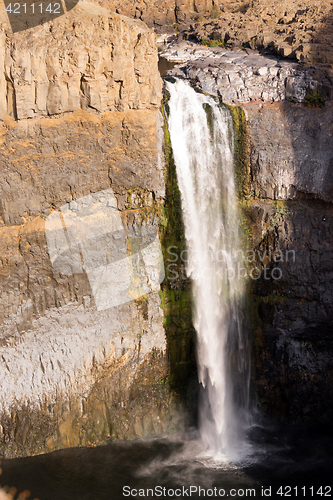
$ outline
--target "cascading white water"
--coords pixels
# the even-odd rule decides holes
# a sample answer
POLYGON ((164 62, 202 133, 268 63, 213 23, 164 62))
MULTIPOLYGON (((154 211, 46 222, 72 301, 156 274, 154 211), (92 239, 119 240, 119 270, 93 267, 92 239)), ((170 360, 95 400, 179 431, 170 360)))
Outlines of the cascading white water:
POLYGON ((195 92, 189 84, 181 79, 174 83, 166 82, 170 95, 168 124, 182 202, 182 207, 188 253, 187 274, 191 277, 194 302, 194 324, 197 334, 197 357, 199 381, 203 387, 199 411, 199 426, 202 439, 213 452, 218 452, 233 460, 240 459, 244 451, 244 430, 246 423, 249 387, 249 352, 242 317, 245 286, 245 272, 242 261, 237 204, 234 176, 232 119, 228 108, 220 106, 213 98, 195 92))

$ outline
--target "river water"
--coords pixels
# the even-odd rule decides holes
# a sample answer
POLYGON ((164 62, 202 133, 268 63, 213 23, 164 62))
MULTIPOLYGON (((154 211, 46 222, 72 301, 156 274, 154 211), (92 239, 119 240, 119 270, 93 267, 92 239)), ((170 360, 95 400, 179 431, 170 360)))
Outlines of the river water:
POLYGON ((3 461, 2 468, 1 484, 15 486, 19 491, 30 490, 32 499, 49 500, 118 500, 128 498, 190 498, 194 499, 211 498, 294 498, 303 499, 332 497, 333 443, 333 429, 315 426, 284 426, 267 422, 263 425, 252 426, 248 431, 248 440, 253 450, 252 457, 236 464, 221 461, 204 452, 196 433, 186 435, 115 443, 94 448, 69 449, 38 456, 3 461))

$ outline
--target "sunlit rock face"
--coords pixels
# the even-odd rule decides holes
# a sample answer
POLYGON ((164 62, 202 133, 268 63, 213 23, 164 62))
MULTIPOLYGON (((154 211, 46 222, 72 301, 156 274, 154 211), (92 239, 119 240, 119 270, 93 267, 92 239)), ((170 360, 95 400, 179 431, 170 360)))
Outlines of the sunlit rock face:
POLYGON ((253 51, 233 51, 218 47, 201 46, 196 43, 182 41, 164 48, 162 54, 168 61, 176 63, 176 67, 168 72, 168 75, 190 79, 198 89, 206 93, 220 97, 224 103, 246 103, 259 100, 263 102, 282 102, 286 100, 292 102, 305 102, 308 91, 316 91, 327 100, 333 100, 333 81, 325 71, 313 68, 309 68, 301 64, 273 57, 268 57, 253 51))
MULTIPOLYGON (((6 43, 6 31, 1 34, 0 86, 1 90, 0 107, 0 118, 4 119, 7 114, 18 119, 57 115, 74 112, 79 109, 97 113, 109 111, 125 111, 129 109, 156 109, 159 105, 161 94, 161 82, 156 69, 157 53, 155 49, 155 36, 142 22, 124 18, 98 6, 87 3, 79 4, 67 14, 41 26, 12 35, 6 43)), ((4 22, 4 26, 10 35, 10 29, 4 22)))
POLYGON ((95 2, 100 5, 105 6, 111 10, 127 16, 141 19, 150 26, 160 27, 169 24, 197 20, 205 16, 209 17, 212 10, 219 11, 219 7, 227 5, 236 5, 238 1, 228 0, 154 0, 150 2, 145 2, 141 0, 124 0, 121 4, 113 0, 100 0, 95 2))
POLYGON ((48 216, 45 225, 48 250, 53 268, 62 274, 81 274, 86 272, 98 312, 115 307, 139 298, 153 291, 159 291, 159 286, 165 276, 162 250, 156 229, 153 225, 144 227, 135 225, 128 227, 123 225, 115 196, 112 189, 108 189, 78 199, 62 207, 48 216))
POLYGON ((162 85, 157 66, 155 35, 140 21, 130 20, 94 5, 84 4, 76 7, 66 15, 36 28, 11 35, 9 27, 7 40, 2 36, 4 58, 0 62, 1 100, 0 249, 0 376, 1 380, 0 423, 0 446, 2 454, 8 456, 33 454, 68 446, 91 445, 114 439, 126 439, 174 431, 182 427, 181 417, 169 388, 163 383, 168 371, 165 334, 159 289, 164 274, 160 264, 159 217, 165 196, 162 119, 159 111, 162 85))
POLYGON ((285 0, 278 2, 271 0, 253 0, 249 1, 237 0, 154 0, 148 2, 141 0, 125 0, 120 3, 114 0, 95 0, 98 4, 124 15, 142 20, 157 30, 171 35, 206 43, 222 42, 232 48, 254 49, 290 60, 295 60, 310 65, 315 65, 318 69, 332 71, 333 64, 332 55, 333 38, 332 19, 332 5, 330 0, 315 2, 311 0, 285 0))

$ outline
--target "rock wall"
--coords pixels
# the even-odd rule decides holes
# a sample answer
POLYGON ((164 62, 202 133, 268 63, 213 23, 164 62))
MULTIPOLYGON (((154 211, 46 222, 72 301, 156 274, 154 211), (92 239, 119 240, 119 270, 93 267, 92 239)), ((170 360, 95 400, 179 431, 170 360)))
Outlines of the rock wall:
POLYGON ((256 353, 257 384, 260 405, 273 416, 291 421, 315 421, 330 422, 332 418, 332 408, 329 402, 333 395, 332 332, 333 320, 331 309, 332 297, 332 236, 333 232, 332 203, 332 136, 333 130, 332 103, 327 103, 323 109, 312 109, 299 104, 280 103, 257 105, 249 103, 243 106, 247 119, 250 147, 250 177, 248 187, 248 199, 243 202, 250 230, 250 248, 254 251, 255 259, 251 266, 257 268, 252 283, 252 315, 256 353))
MULTIPOLYGON (((77 6, 66 15, 34 29, 12 35, 3 33, 0 67, 1 96, 0 241, 0 375, 1 379, 0 440, 1 454, 6 457, 46 452, 60 447, 86 445, 180 430, 183 421, 179 405, 165 381, 168 373, 167 346, 160 295, 156 286, 152 292, 111 308, 99 308, 87 272, 61 272, 51 263, 44 223, 59 210, 79 210, 76 199, 93 200, 96 192, 105 201, 104 191, 112 189, 124 232, 134 237, 125 239, 134 253, 137 228, 158 233, 160 221, 167 226, 167 219, 162 215, 165 196, 162 117, 160 112, 161 82, 157 67, 157 49, 154 34, 140 21, 126 19, 97 6, 86 3, 77 6)), ((96 251, 107 250, 107 244, 102 242, 96 251)))
POLYGON ((253 192, 257 197, 283 200, 296 199, 302 196, 319 199, 332 203, 333 199, 333 153, 332 142, 333 130, 332 111, 333 107, 331 102, 327 102, 323 109, 317 108, 313 109, 298 105, 294 105, 287 103, 276 103, 259 107, 250 103, 244 106, 247 115, 252 147, 251 152, 251 172, 253 192))
POLYGON ((333 215, 332 204, 318 199, 301 197, 293 201, 274 201, 267 199, 253 198, 243 201, 243 206, 251 233, 248 257, 251 261, 252 277, 251 281, 252 293, 249 312, 252 319, 257 393, 259 406, 265 411, 277 418, 293 422, 332 422, 332 408, 330 403, 333 393, 332 336, 332 239, 333 215))
MULTIPOLYGON (((108 111, 125 111, 129 109, 156 109, 159 105, 161 97, 161 83, 156 68, 155 36, 142 22, 125 19, 95 5, 85 3, 77 6, 66 15, 36 28, 17 33, 7 41, 5 31, 1 35, 0 86, 1 90, 0 107, 0 120, 8 115, 16 119, 32 118, 40 116, 49 116, 73 112, 79 109, 100 113, 108 111), (92 20, 98 17, 98 22, 92 20)), ((7 24, 3 23, 4 29, 9 29, 7 24)))
POLYGON ((332 42, 333 38, 332 21, 332 0, 323 0, 317 3, 310 0, 284 0, 278 3, 273 0, 151 0, 124 0, 121 5, 113 0, 96 0, 96 2, 114 11, 134 18, 141 19, 159 32, 167 32, 200 42, 211 43, 221 42, 229 48, 239 47, 258 50, 285 58, 292 59, 327 70, 331 73, 333 62, 332 42))
POLYGON ((161 27, 169 24, 189 22, 189 21, 202 19, 206 16, 210 16, 212 12, 220 13, 220 10, 227 6, 231 8, 241 4, 241 1, 227 0, 155 0, 151 1, 141 0, 124 0, 121 5, 113 0, 99 0, 99 4, 106 7, 115 12, 131 17, 137 18, 142 20, 150 26, 161 27))

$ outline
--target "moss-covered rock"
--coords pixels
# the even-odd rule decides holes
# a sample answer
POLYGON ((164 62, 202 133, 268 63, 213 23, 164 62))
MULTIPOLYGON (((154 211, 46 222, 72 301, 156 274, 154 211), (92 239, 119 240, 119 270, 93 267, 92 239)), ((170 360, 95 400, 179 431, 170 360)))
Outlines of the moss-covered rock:
POLYGON ((248 196, 250 191, 249 184, 250 167, 249 160, 249 146, 245 114, 243 109, 238 106, 228 106, 232 114, 234 137, 234 156, 235 172, 236 184, 239 197, 248 196))
POLYGON ((164 311, 164 324, 168 342, 169 370, 168 382, 171 388, 176 391, 191 413, 195 413, 197 376, 195 353, 195 333, 192 320, 192 297, 190 280, 186 275, 184 261, 181 257, 186 248, 181 205, 181 196, 177 181, 177 175, 171 145, 167 122, 168 106, 168 96, 166 92, 164 100, 163 112, 164 118, 164 149, 166 165, 165 173, 166 195, 165 205, 162 209, 162 216, 160 220, 160 234, 166 271, 166 277, 161 287, 161 306, 164 311))

